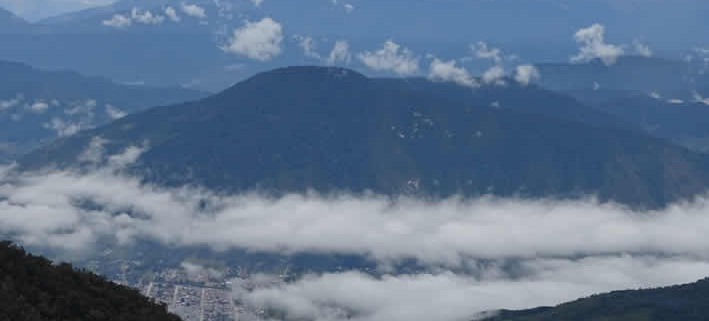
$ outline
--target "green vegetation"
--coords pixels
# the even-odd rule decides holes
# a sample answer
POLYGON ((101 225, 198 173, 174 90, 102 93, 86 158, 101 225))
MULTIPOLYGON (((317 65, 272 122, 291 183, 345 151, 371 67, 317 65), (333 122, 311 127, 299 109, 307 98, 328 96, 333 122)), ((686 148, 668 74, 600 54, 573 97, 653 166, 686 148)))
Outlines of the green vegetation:
POLYGON ((670 320, 693 321, 709 320, 709 279, 705 279, 695 283, 654 289, 618 291, 581 299, 552 308, 539 308, 521 311, 503 311, 495 317, 485 320, 489 321, 662 321, 670 320))
POLYGON ((0 242, 0 303, 0 321, 26 321, 58 320, 75 321, 81 320, 170 321, 180 321, 178 317, 167 312, 166 306, 158 304, 140 294, 137 290, 110 282, 98 275, 77 269, 66 263, 55 265, 45 258, 31 255, 11 242, 0 242))

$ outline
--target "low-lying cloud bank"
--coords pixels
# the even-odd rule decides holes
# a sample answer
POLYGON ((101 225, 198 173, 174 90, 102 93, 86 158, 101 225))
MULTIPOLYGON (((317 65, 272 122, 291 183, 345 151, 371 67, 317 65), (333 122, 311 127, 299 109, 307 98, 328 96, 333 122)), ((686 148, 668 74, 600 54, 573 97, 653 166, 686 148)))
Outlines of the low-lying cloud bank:
MULTIPOLYGON (((104 158, 109 166, 88 172, 70 171, 49 171, 18 174, 6 169, 0 171, 0 234, 11 235, 25 244, 73 249, 88 248, 97 240, 107 238, 124 243, 146 238, 172 245, 207 245, 217 249, 236 248, 284 254, 303 252, 336 253, 364 255, 383 263, 412 258, 423 263, 454 267, 471 258, 493 259, 599 255, 614 253, 684 255, 709 258, 709 229, 708 200, 703 198, 691 203, 674 205, 662 211, 636 212, 614 204, 600 204, 592 200, 570 201, 499 199, 490 197, 468 200, 454 198, 433 202, 404 197, 395 201, 379 196, 347 196, 291 195, 276 199, 255 195, 223 195, 196 187, 166 188, 141 183, 139 178, 121 174, 117 170, 137 160, 147 146, 126 148, 125 153, 104 158)), ((101 149, 89 148, 83 157, 102 153, 101 149)))
POLYGON ((513 278, 497 267, 483 268, 483 276, 477 278, 445 272, 434 274, 400 275, 386 275, 377 277, 352 271, 343 273, 305 276, 297 282, 285 283, 274 277, 256 275, 248 279, 238 279, 233 281, 234 297, 257 310, 270 310, 285 320, 303 320, 332 321, 337 320, 370 321, 419 321, 438 320, 453 321, 478 319, 502 308, 515 309, 556 305, 573 299, 611 290, 662 286, 691 281, 705 276, 709 263, 685 258, 664 259, 641 257, 618 256, 593 258, 578 260, 552 259, 534 259, 522 263, 520 268, 528 272, 525 276, 513 278))
MULTIPOLYGON (((107 140, 96 137, 81 157, 86 164, 106 164, 91 170, 52 170, 20 174, 11 167, 0 168, 0 236, 9 236, 26 245, 84 251, 103 240, 128 244, 145 238, 175 246, 206 245, 218 250, 234 248, 288 255, 295 253, 351 254, 366 256, 377 262, 376 272, 349 271, 303 276, 289 283, 277 276, 259 275, 233 280, 234 297, 247 306, 241 313, 274 312, 264 317, 320 321, 352 320, 371 321, 451 321, 472 320, 485 312, 502 308, 513 309, 555 304, 596 293, 629 288, 653 287, 694 281, 706 276, 709 269, 709 215, 709 201, 705 198, 653 212, 636 212, 618 205, 585 201, 523 200, 486 197, 470 200, 455 198, 434 202, 410 198, 394 200, 379 196, 352 196, 290 195, 276 199, 257 195, 224 195, 198 187, 167 188, 141 183, 140 178, 122 174, 122 170, 134 163, 149 146, 129 147, 119 155, 106 155, 103 146, 107 140), (406 259, 414 259, 427 273, 414 274, 393 268, 406 259)), ((202 267, 183 263, 184 270, 196 272, 202 267)))

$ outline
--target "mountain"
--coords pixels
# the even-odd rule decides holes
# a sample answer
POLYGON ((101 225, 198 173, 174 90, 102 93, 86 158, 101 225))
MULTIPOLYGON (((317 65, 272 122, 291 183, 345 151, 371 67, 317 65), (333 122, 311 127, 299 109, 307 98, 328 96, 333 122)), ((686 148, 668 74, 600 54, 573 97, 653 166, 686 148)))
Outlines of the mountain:
POLYGON ((650 135, 670 140, 675 143, 700 152, 709 152, 709 109, 706 103, 694 97, 688 92, 671 92, 664 96, 656 92, 649 93, 635 92, 609 91, 600 90, 596 92, 583 91, 571 92, 569 94, 601 111, 614 115, 634 125, 650 135))
POLYGON ((17 16, 11 12, 0 7, 0 34, 4 34, 19 33, 25 32, 31 26, 28 22, 17 16))
POLYGON ((383 86, 433 95, 460 104, 468 104, 473 101, 482 106, 488 106, 497 109, 511 110, 518 113, 540 115, 565 121, 584 123, 596 127, 605 127, 630 130, 640 130, 632 124, 613 115, 582 104, 572 96, 543 89, 534 85, 524 86, 512 79, 505 79, 506 86, 483 86, 475 90, 450 82, 433 82, 425 78, 410 78, 403 80, 399 78, 374 78, 373 82, 382 83, 383 86))
POLYGON ((180 321, 179 317, 168 313, 165 306, 157 304, 140 294, 138 290, 112 283, 100 276, 84 271, 77 270, 65 263, 55 265, 47 259, 28 254, 21 248, 10 242, 0 242, 0 299, 3 303, 0 312, 0 320, 14 320, 18 321, 31 320, 113 320, 138 321, 142 320, 161 321, 180 321))
POLYGON ((95 77, 87 77, 70 71, 51 71, 39 70, 19 63, 0 61, 0 72, 4 77, 0 78, 0 160, 11 160, 14 156, 46 143, 55 138, 73 134, 77 131, 95 127, 134 112, 158 105, 165 105, 202 98, 207 94, 202 92, 179 88, 157 88, 116 84, 106 79, 95 77))
POLYGON ((688 91, 697 87, 697 82, 704 83, 708 82, 706 76, 697 74, 697 70, 688 63, 660 58, 653 58, 628 56, 619 58, 615 64, 609 66, 604 64, 601 60, 594 60, 588 63, 579 64, 557 63, 536 64, 542 75, 540 85, 548 89, 559 91, 580 90, 596 90, 600 89, 649 92, 653 91, 684 90, 688 91))
MULTIPOLYGON (((544 196, 575 197, 595 193, 603 200, 614 200, 633 205, 655 207, 703 192, 709 181, 705 157, 635 132, 590 126, 582 123, 560 121, 552 117, 489 107, 490 101, 453 102, 424 91, 403 90, 400 85, 387 85, 347 69, 319 67, 289 67, 257 75, 223 92, 200 101, 152 109, 120 119, 106 126, 57 141, 22 158, 22 169, 32 169, 54 164, 60 167, 80 165, 78 159, 94 137, 100 136, 108 141, 104 147, 108 154, 120 152, 128 146, 149 142, 150 148, 134 167, 151 181, 169 185, 196 184, 237 192, 252 190, 277 193, 300 192, 311 189, 325 193, 342 191, 361 192, 367 190, 387 194, 418 193, 434 196, 495 194, 505 196, 544 196)), ((518 95, 520 90, 510 89, 507 95, 518 95)), ((549 105, 568 102, 549 100, 549 105)))
POLYGON ((598 295, 578 300, 551 308, 545 307, 520 311, 501 311, 497 316, 484 320, 489 321, 587 321, 597 320, 618 321, 659 321, 669 320, 696 321, 709 319, 709 279, 704 279, 695 283, 654 289, 620 291, 598 295))

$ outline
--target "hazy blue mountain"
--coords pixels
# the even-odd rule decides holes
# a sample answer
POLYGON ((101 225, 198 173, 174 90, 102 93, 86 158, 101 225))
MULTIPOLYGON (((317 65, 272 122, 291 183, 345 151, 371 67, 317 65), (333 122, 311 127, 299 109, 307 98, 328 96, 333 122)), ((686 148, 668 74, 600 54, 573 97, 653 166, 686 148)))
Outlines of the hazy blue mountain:
POLYGON ((57 137, 70 135, 79 130, 89 129, 148 107, 171 104, 201 98, 207 95, 202 92, 178 88, 157 88, 116 84, 103 78, 87 77, 69 71, 47 71, 35 69, 24 64, 0 61, 0 99, 0 160, 10 160, 16 155, 46 143, 57 137))
MULTIPOLYGON (((126 117, 103 127, 60 140, 23 158, 24 168, 35 168, 50 164, 61 166, 78 165, 77 156, 83 152, 93 137, 100 136, 110 141, 105 147, 109 153, 148 140, 152 148, 140 158, 135 170, 144 172, 149 180, 164 184, 197 184, 238 192, 255 189, 273 193, 300 192, 310 188, 323 192, 370 190, 387 194, 418 193, 434 196, 491 194, 500 195, 572 197, 591 194, 629 204, 654 207, 705 191, 709 181, 706 159, 685 149, 633 132, 562 121, 557 118, 489 107, 489 100, 471 99, 465 102, 456 102, 422 90, 407 90, 401 85, 372 80, 348 69, 316 67, 290 67, 257 75, 223 92, 200 101, 153 109, 126 117)), ((569 99, 552 99, 544 104, 565 106, 569 99)), ((519 88, 509 88, 507 96, 524 95, 519 88)))
POLYGON ((0 8, 0 34, 18 33, 22 33, 27 32, 30 27, 29 23, 21 18, 17 17, 16 15, 11 12, 4 9, 0 8))
POLYGON ((684 90, 688 92, 692 89, 707 83, 707 77, 698 73, 694 66, 688 63, 660 58, 632 57, 621 57, 615 64, 608 66, 598 59, 589 63, 579 64, 557 63, 537 64, 542 76, 540 82, 541 86, 553 90, 561 91, 576 90, 596 90, 600 89, 611 90, 653 92, 651 91, 671 91, 684 90))
POLYGON ((618 291, 594 296, 563 304, 553 308, 547 307, 518 311, 501 311, 497 316, 484 320, 493 321, 589 321, 596 320, 619 321, 661 321, 668 320, 697 321, 709 319, 709 279, 704 279, 695 283, 654 289, 618 291))

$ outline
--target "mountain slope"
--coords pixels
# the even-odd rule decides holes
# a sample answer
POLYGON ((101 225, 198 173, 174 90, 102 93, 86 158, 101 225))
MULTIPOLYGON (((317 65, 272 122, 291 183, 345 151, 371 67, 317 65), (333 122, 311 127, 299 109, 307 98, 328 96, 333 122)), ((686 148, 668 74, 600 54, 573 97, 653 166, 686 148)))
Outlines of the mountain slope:
POLYGON ((690 321, 709 320, 709 278, 694 283, 663 288, 629 291, 620 291, 594 296, 564 304, 553 308, 542 308, 520 311, 502 311, 498 316, 484 320, 491 321, 589 321, 596 320, 619 321, 646 321, 675 320, 690 321))
MULTIPOLYGON (((400 85, 388 86, 346 69, 313 67, 291 67, 257 75, 219 94, 197 102, 153 109, 121 119, 107 126, 58 141, 23 158, 21 162, 26 170, 56 163, 60 167, 78 165, 78 158, 95 136, 108 140, 104 147, 108 153, 116 153, 131 145, 140 145, 147 140, 152 148, 139 159, 136 170, 142 171, 149 180, 165 184, 198 184, 239 192, 254 190, 279 193, 304 191, 310 188, 323 192, 371 190, 383 194, 418 193, 434 196, 495 194, 505 196, 550 196, 571 197, 596 194, 603 200, 616 200, 627 204, 655 207, 705 191, 709 181, 705 158, 678 147, 633 132, 594 127, 575 122, 562 122, 554 118, 489 107, 489 100, 458 103, 421 91, 402 90, 400 85)), ((518 94, 513 88, 508 95, 518 94)))
POLYGON ((87 77, 71 72, 38 70, 22 64, 0 61, 0 72, 4 77, 0 78, 0 159, 8 159, 12 156, 43 144, 56 137, 69 135, 79 130, 91 128, 103 124, 127 114, 158 105, 164 105, 201 98, 206 95, 201 92, 177 88, 160 88, 120 85, 101 78, 87 77))
POLYGON ((19 33, 27 32, 31 25, 26 21, 18 17, 11 12, 7 10, 0 8, 0 34, 19 33))
POLYGON ((3 303, 0 309, 0 320, 22 321, 27 320, 114 320, 136 321, 143 320, 159 321, 163 320, 180 321, 178 317, 168 313, 166 307, 158 305, 143 296, 136 290, 110 282, 99 276, 88 272, 75 270, 68 264, 53 265, 49 260, 31 255, 9 242, 0 242, 0 299, 3 303))

